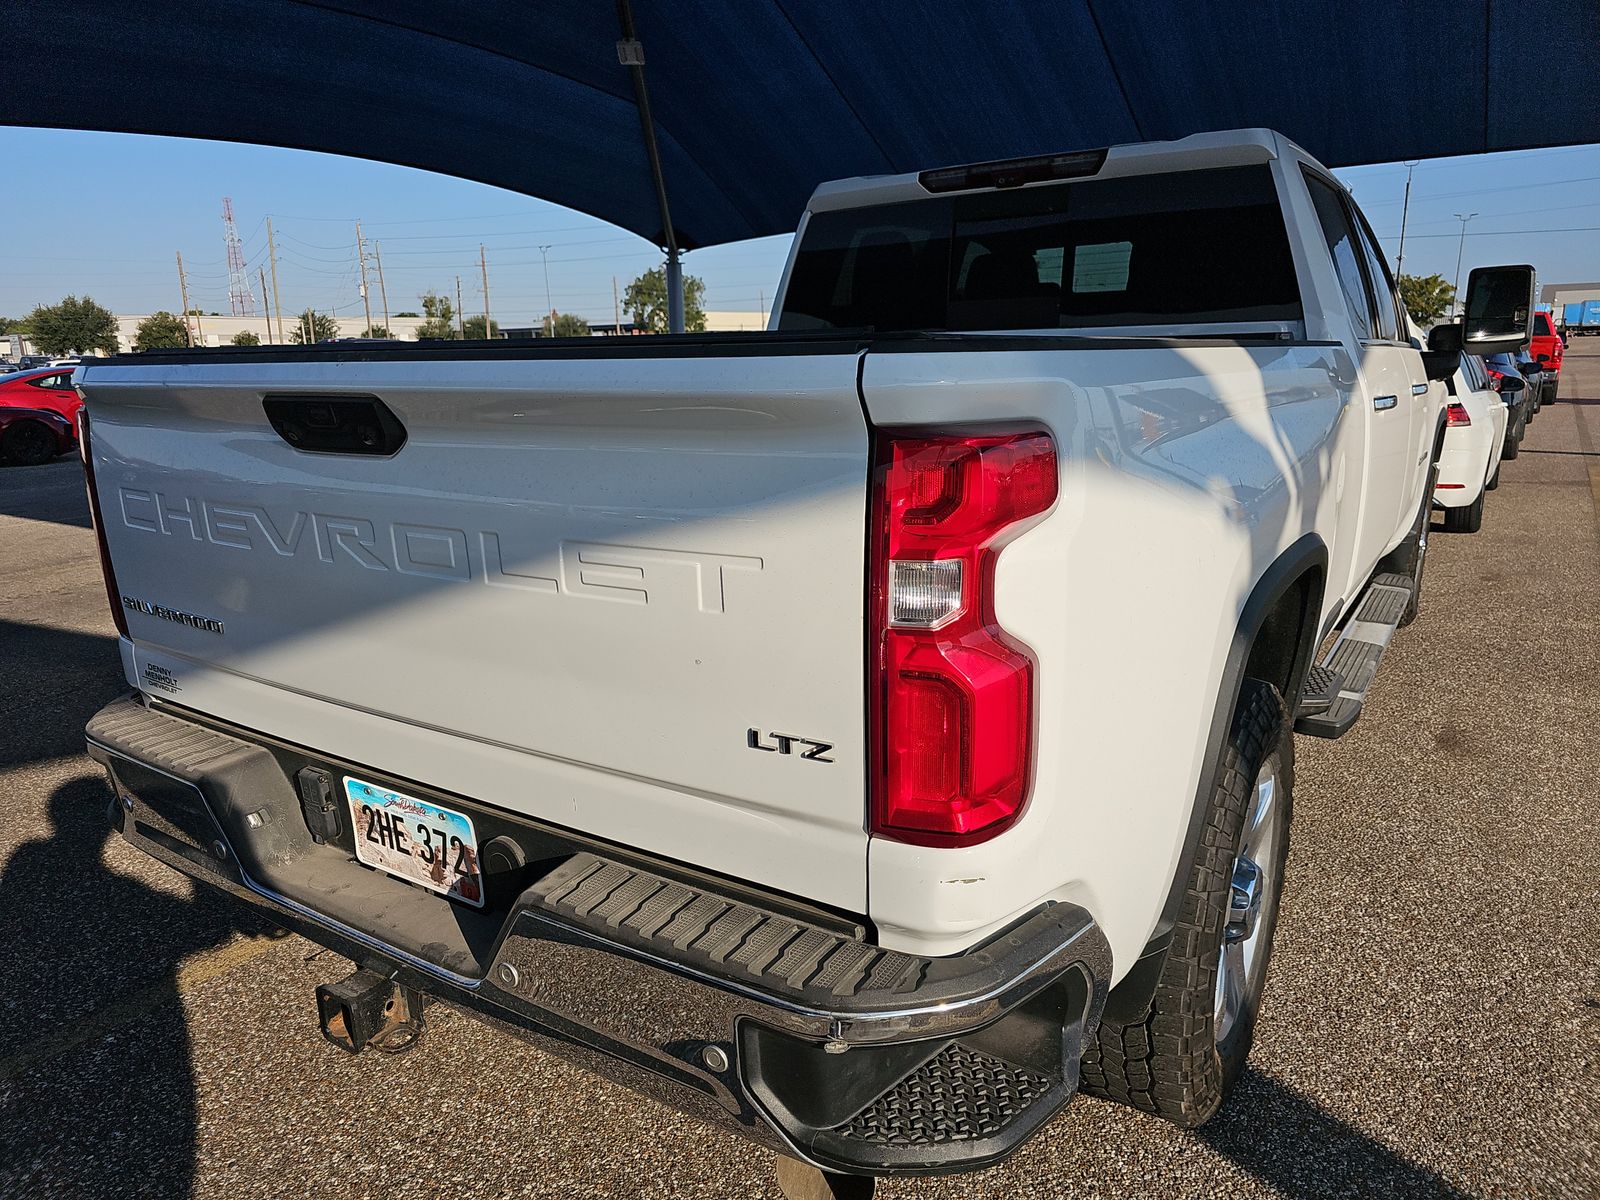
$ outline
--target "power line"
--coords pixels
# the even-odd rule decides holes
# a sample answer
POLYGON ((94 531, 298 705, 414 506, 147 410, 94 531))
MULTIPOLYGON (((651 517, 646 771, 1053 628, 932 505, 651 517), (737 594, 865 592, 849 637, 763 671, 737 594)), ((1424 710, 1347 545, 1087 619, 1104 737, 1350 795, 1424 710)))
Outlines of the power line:
MULTIPOLYGON (((1414 202, 1481 196, 1506 192, 1600 181, 1600 176, 1588 176, 1549 181, 1522 183, 1470 189, 1463 191, 1417 195, 1412 198, 1414 202)), ((1361 208, 1367 209, 1383 205, 1402 204, 1403 199, 1386 199, 1372 202, 1362 201, 1361 208)))

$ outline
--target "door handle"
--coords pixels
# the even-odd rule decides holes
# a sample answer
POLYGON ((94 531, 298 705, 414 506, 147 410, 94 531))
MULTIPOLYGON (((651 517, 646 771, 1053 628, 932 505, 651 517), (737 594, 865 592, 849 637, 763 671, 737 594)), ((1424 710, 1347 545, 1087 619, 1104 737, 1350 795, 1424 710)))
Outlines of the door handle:
POLYGON ((1389 395, 1377 396, 1373 398, 1373 408, 1378 411, 1383 411, 1395 408, 1398 402, 1397 395, 1389 395))

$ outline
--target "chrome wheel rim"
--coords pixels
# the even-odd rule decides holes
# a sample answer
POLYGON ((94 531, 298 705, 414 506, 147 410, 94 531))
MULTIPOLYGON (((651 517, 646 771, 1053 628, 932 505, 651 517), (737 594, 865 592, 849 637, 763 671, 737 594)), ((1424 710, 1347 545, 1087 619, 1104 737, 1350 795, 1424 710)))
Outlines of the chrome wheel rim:
POLYGON ((1231 873, 1228 909, 1219 956, 1215 990, 1214 1025, 1216 1040, 1220 1045, 1231 1036, 1258 986, 1265 959, 1263 952, 1269 940, 1272 911, 1281 864, 1278 859, 1281 787, 1275 762, 1264 765, 1256 778, 1247 810, 1240 847, 1231 873))

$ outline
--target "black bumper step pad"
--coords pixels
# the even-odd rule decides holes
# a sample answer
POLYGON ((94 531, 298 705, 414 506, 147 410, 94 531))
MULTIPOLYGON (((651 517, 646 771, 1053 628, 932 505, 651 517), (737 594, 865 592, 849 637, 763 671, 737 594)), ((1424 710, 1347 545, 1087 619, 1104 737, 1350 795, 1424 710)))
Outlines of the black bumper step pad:
POLYGON ((1338 698, 1343 686, 1342 677, 1325 665, 1316 665, 1309 668, 1302 690, 1296 714, 1297 718, 1326 712, 1338 698))
POLYGON ((146 708, 130 697, 105 706, 89 722, 85 731, 88 739, 118 751, 138 761, 160 769, 190 783, 197 783, 209 772, 218 772, 236 761, 256 757, 266 759, 266 752, 255 745, 146 708))
POLYGON ((834 997, 870 997, 875 994, 903 995, 917 989, 929 960, 878 948, 790 917, 695 889, 643 870, 582 852, 565 861, 528 890, 552 912, 581 927, 635 935, 671 959, 698 963, 725 977, 751 979, 795 993, 824 991, 834 997))
POLYGON ((952 1043, 833 1132, 840 1137, 881 1146, 922 1147, 993 1138, 1002 1133, 1033 1104, 1047 1094, 1054 1085, 1047 1077, 958 1043, 952 1043))
POLYGON ((1325 698, 1312 688, 1327 689, 1329 674, 1336 679, 1338 690, 1320 710, 1313 704, 1303 702, 1295 723, 1296 734, 1332 739, 1340 737, 1355 724, 1388 645, 1411 598, 1411 580, 1403 575, 1383 574, 1372 578, 1352 618, 1345 624, 1336 642, 1307 679, 1307 701, 1325 698))

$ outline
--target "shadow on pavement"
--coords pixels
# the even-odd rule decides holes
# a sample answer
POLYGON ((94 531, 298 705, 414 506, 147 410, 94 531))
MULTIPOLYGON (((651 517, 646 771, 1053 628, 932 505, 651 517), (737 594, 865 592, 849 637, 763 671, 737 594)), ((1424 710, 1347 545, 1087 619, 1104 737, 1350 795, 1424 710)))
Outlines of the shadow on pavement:
POLYGON ((81 465, 75 453, 70 457, 63 457, 50 464, 28 467, 14 466, 0 463, 0 515, 88 529, 92 527, 81 465))
POLYGON ((129 689, 124 678, 115 637, 0 619, 0 715, 5 733, 0 739, 0 769, 81 753, 84 749, 83 728, 89 718, 105 703, 129 689))
POLYGON ((58 787, 49 800, 49 830, 16 846, 0 875, 0 944, 7 952, 0 990, 0 1195, 187 1197, 195 1169, 196 1101, 185 1012, 178 1000, 177 968, 184 957, 228 942, 241 929, 256 934, 248 911, 202 891, 189 900, 187 885, 160 891, 104 863, 111 792, 98 776, 84 775, 58 787))
POLYGON ((1247 1067, 1231 1099, 1213 1120, 1195 1132, 1201 1141, 1283 1195, 1316 1199, 1338 1197, 1394 1197, 1466 1200, 1467 1196, 1430 1169, 1410 1161, 1271 1077, 1247 1067))

